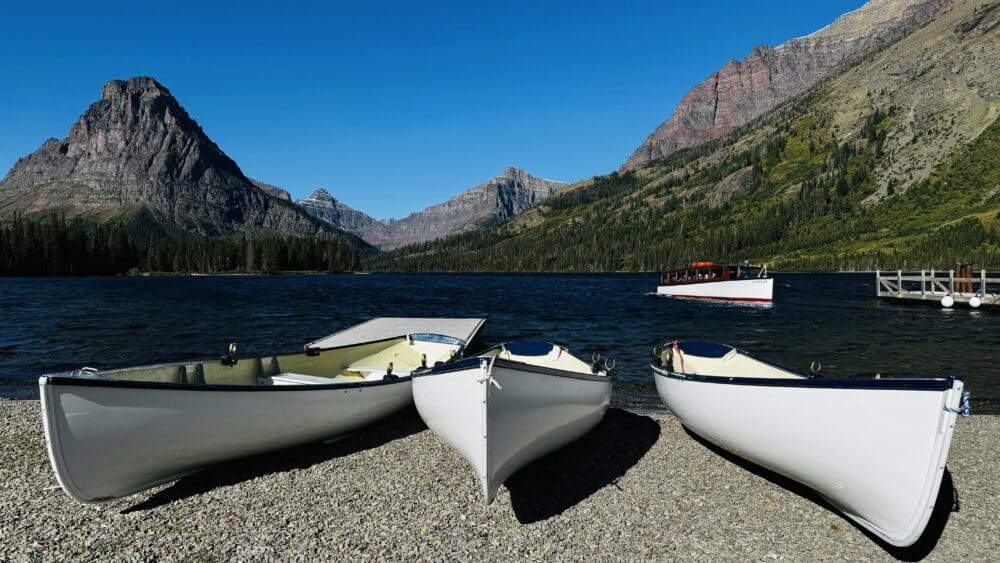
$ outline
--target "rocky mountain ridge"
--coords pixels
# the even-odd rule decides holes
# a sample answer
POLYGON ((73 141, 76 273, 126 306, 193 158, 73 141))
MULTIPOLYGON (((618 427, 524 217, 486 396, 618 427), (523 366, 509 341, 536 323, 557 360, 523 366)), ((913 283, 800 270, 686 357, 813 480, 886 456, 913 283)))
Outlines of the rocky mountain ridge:
POLYGON ((309 197, 295 202, 301 207, 317 217, 339 228, 357 235, 372 245, 389 249, 432 240, 505 221, 530 209, 565 188, 568 184, 536 177, 511 165, 493 179, 478 185, 442 203, 412 214, 402 219, 378 220, 335 199, 325 189, 319 189, 309 197))
POLYGON ((292 201, 290 193, 282 188, 269 184, 260 181, 252 178, 248 178, 253 185, 259 189, 260 189, 272 196, 285 201, 292 201))
POLYGON ((0 215, 19 213, 29 215, 56 210, 70 217, 84 215, 105 219, 134 213, 152 221, 161 232, 181 232, 210 236, 230 236, 245 233, 276 233, 308 236, 333 235, 364 244, 318 220, 266 186, 256 186, 208 136, 165 87, 151 77, 136 77, 126 80, 112 80, 103 87, 101 99, 91 105, 73 125, 64 139, 48 139, 37 151, 18 160, 0 183, 0 215))
POLYGON ((871 0, 857 10, 843 15, 827 26, 810 35, 788 41, 776 47, 756 46, 743 61, 732 60, 686 94, 671 117, 650 134, 622 166, 621 171, 631 170, 649 161, 668 156, 679 150, 717 139, 773 109, 783 102, 801 94, 863 56, 877 51, 931 21, 956 4, 960 0, 871 0))
POLYGON ((487 232, 449 237, 430 244, 369 257, 366 267, 396 271, 657 271, 701 259, 754 261, 789 270, 857 270, 942 268, 959 260, 989 269, 1000 267, 1000 32, 1000 1, 959 3, 899 40, 849 66, 748 124, 712 141, 630 169, 581 182, 537 208, 487 232))
POLYGON ((393 239, 385 222, 374 218, 363 212, 354 209, 335 198, 325 188, 318 188, 308 197, 294 202, 312 215, 337 227, 360 237, 373 246, 380 247, 391 244, 393 239))

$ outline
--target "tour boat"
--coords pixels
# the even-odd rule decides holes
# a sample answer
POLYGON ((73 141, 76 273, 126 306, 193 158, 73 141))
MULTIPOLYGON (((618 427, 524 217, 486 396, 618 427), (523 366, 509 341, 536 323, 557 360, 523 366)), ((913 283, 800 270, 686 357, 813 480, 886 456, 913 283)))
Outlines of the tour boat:
POLYGON ((688 429, 708 441, 747 460, 810 487, 843 514, 892 545, 903 547, 914 544, 925 530, 937 500, 957 415, 968 416, 968 396, 959 377, 914 379, 828 379, 804 375, 764 361, 729 346, 704 342, 678 341, 664 346, 652 366, 656 387, 663 401, 688 429))
POLYGON ((614 366, 607 364, 599 365, 599 355, 589 364, 573 356, 564 347, 542 342, 514 342, 495 347, 476 357, 415 372, 413 376, 414 401, 421 418, 434 433, 461 454, 476 470, 486 502, 492 502, 500 485, 523 466, 583 436, 601 421, 610 401, 611 383, 608 373, 614 366))
POLYGON ((235 344, 220 360, 157 365, 111 370, 85 368, 72 373, 42 376, 39 380, 44 426, 50 460, 59 484, 73 498, 83 502, 100 502, 122 497, 189 474, 217 462, 341 436, 402 410, 412 403, 411 372, 459 357, 465 348, 463 340, 435 334, 414 334, 336 347, 307 346, 303 353, 257 358, 236 358, 235 344))
POLYGON ((662 273, 660 283, 657 289, 657 294, 667 296, 684 298, 750 302, 773 302, 773 279, 768 276, 766 267, 745 264, 739 265, 719 265, 712 262, 704 262, 692 262, 689 267, 662 273))

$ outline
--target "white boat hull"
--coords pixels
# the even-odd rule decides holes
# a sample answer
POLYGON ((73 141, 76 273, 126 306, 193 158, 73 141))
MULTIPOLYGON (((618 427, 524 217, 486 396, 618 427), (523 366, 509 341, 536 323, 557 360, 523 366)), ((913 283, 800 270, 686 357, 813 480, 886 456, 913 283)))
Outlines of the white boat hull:
POLYGON ((487 504, 492 501, 499 487, 514 473, 529 463, 576 440, 594 428, 602 419, 610 402, 611 384, 607 376, 589 376, 530 366, 510 361, 473 358, 446 370, 414 375, 413 388, 414 401, 422 419, 435 434, 459 452, 476 469, 487 504))
POLYGON ((337 385, 243 387, 142 384, 44 376, 40 380, 42 411, 50 460, 60 485, 70 496, 83 502, 101 502, 121 497, 179 478, 217 462, 341 436, 399 411, 411 404, 411 378, 403 377, 393 381, 337 385))
POLYGON ((856 382, 813 380, 756 384, 736 378, 707 377, 678 374, 653 365, 655 384, 662 400, 687 428, 710 442, 752 462, 812 488, 838 510, 890 544, 907 547, 917 541, 928 523, 941 483, 962 392, 962 380, 925 380, 908 388, 901 381, 921 380, 868 380, 856 382), (938 381, 938 388, 929 389, 929 381, 938 381))
POLYGON ((731 301, 766 302, 773 302, 773 278, 762 278, 758 279, 732 280, 713 282, 705 282, 671 285, 660 285, 657 289, 657 294, 666 296, 686 298, 731 301))

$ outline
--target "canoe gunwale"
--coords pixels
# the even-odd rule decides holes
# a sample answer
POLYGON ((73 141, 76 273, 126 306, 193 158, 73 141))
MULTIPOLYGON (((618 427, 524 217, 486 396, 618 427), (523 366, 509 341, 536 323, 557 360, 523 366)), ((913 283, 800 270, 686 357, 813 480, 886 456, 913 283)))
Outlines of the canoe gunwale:
POLYGON ((325 384, 279 385, 239 385, 155 382, 132 380, 119 380, 77 377, 68 375, 42 375, 39 382, 50 385, 158 390, 189 391, 238 392, 282 392, 289 391, 293 392, 350 389, 388 385, 405 382, 411 380, 411 375, 400 375, 393 379, 385 379, 374 381, 348 382, 325 384))
POLYGON ((430 376, 465 370, 479 366, 484 358, 493 367, 506 368, 546 375, 590 381, 599 381, 604 382, 613 380, 608 376, 587 374, 538 366, 524 362, 514 361, 491 357, 477 356, 439 366, 432 367, 411 372, 413 378, 430 376))
MULTIPOLYGON (((361 345, 376 344, 410 337, 409 333, 368 341, 321 348, 308 344, 303 348, 305 354, 328 352, 356 347, 361 345)), ((72 370, 47 374, 42 374, 39 378, 48 378, 62 384, 80 384, 63 381, 69 379, 88 381, 132 381, 105 379, 98 377, 86 377, 82 378, 74 375, 79 370, 72 370)), ((218 362, 218 358, 211 359, 153 364, 120 368, 113 368, 97 371, 114 371, 149 368, 174 367, 183 365, 200 364, 212 364, 218 362)), ((456 352, 456 356, 460 356, 464 353, 467 343, 463 340, 445 335, 439 335, 432 333, 419 333, 451 338, 460 343, 460 347, 456 352)), ((205 388, 213 384, 178 384, 165 383, 171 389, 177 389, 184 385, 193 385, 199 388, 205 388)), ((258 387, 245 385, 216 385, 228 389, 258 387)), ((312 385, 313 389, 326 389, 328 385, 312 385)), ((242 361, 262 359, 258 357, 239 358, 242 361)), ((292 354, 300 354, 304 352, 295 352, 292 354)), ((266 358, 275 355, 261 357, 266 358)), ((346 385, 341 382, 340 386, 346 385)), ((409 377, 406 375, 398 377, 409 377)))
POLYGON ((941 391, 953 388, 957 382, 962 382, 961 377, 953 375, 946 378, 893 378, 871 379, 829 379, 807 376, 801 379, 783 378, 735 377, 702 375, 685 373, 668 370, 654 364, 649 364, 655 375, 675 379, 717 384, 743 385, 769 387, 832 389, 908 390, 919 391, 941 391))

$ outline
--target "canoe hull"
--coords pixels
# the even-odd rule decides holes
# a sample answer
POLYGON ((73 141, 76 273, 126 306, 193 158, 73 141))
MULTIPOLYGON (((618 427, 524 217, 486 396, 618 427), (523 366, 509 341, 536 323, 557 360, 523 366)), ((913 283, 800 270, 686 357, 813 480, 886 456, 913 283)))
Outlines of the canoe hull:
POLYGON ((773 301, 773 278, 763 278, 759 279, 733 280, 658 286, 656 294, 673 297, 729 301, 758 302, 766 303, 773 301))
POLYGON ((662 400, 687 428, 710 442, 745 459, 812 488, 839 511, 890 544, 903 547, 917 542, 931 516, 943 475, 957 414, 946 409, 958 409, 962 394, 962 383, 960 379, 938 380, 938 388, 911 387, 894 380, 867 380, 854 384, 843 381, 795 382, 786 386, 781 381, 756 385, 727 378, 689 377, 653 366, 655 383, 662 400))
POLYGON ((496 359, 496 362, 462 362, 458 369, 415 375, 413 385, 414 401, 423 420, 434 433, 460 453, 476 470, 487 503, 492 502, 499 487, 514 473, 529 463, 582 437, 601 421, 610 402, 611 384, 607 377, 583 376, 496 359))
POLYGON ((182 477, 214 463, 341 436, 402 410, 411 404, 411 380, 407 377, 393 381, 334 386, 197 386, 106 381, 44 376, 39 380, 46 440, 50 459, 60 485, 72 497, 83 502, 101 502, 119 498, 182 477))

